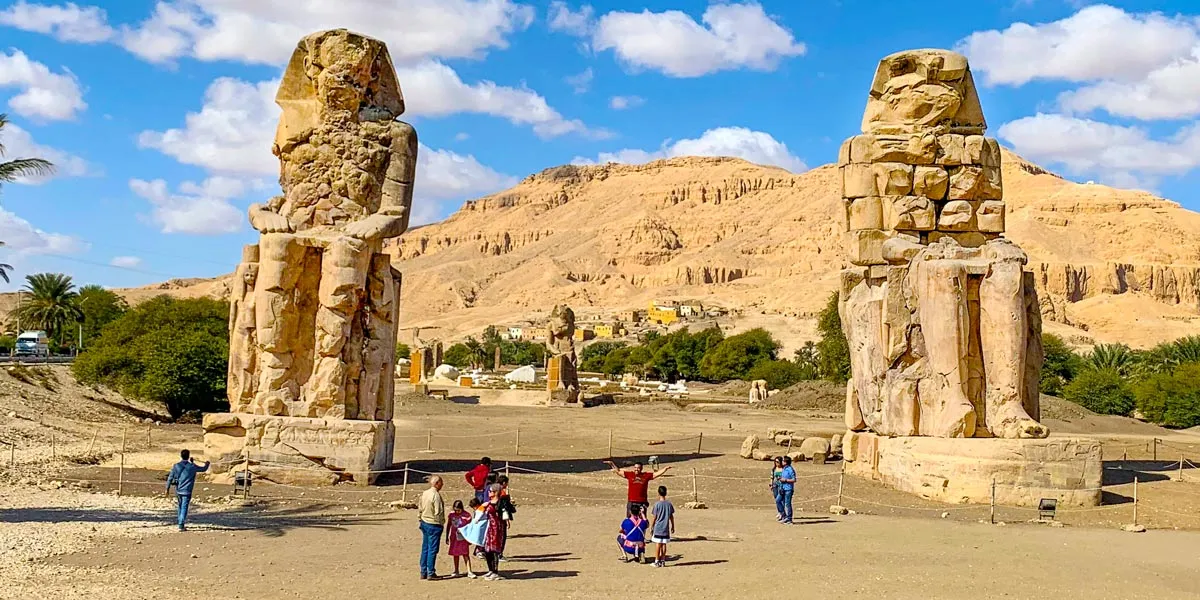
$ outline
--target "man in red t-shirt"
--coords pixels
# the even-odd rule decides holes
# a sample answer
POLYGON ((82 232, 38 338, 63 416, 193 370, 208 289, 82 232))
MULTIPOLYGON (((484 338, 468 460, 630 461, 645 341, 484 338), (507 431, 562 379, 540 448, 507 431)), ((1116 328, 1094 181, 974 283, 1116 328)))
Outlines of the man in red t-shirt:
POLYGON ((491 466, 492 460, 488 457, 483 457, 478 465, 464 475, 468 484, 474 489, 476 498, 480 499, 481 504, 488 501, 486 489, 487 478, 491 471, 491 466))
POLYGON ((627 480, 628 484, 627 507, 627 517, 631 512, 631 508, 635 505, 640 505, 643 515, 648 507, 648 486, 650 481, 665 474, 672 467, 668 466, 653 472, 643 472, 643 465, 636 461, 631 469, 619 469, 612 461, 605 461, 615 473, 627 480))

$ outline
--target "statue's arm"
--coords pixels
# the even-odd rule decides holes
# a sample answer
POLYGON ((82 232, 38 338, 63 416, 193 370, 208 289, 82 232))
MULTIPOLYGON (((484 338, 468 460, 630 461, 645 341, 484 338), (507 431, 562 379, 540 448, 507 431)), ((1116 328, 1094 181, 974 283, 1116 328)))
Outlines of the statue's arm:
POLYGON ((416 170, 418 139, 414 128, 409 124, 397 121, 393 123, 390 156, 383 186, 380 207, 376 213, 360 221, 351 224, 346 227, 345 233, 353 237, 370 240, 386 239, 398 236, 407 230, 416 170))
POLYGON ((248 212, 249 221, 253 227, 261 233, 292 232, 292 226, 285 217, 278 213, 274 206, 279 198, 278 196, 268 204, 253 204, 249 207, 248 212))

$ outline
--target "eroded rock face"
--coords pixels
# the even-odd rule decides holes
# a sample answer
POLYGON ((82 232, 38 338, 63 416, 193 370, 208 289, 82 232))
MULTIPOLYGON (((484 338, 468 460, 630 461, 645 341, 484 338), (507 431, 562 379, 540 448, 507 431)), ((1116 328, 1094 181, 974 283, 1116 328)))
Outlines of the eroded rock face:
MULTIPOLYGON (((250 223, 261 233, 259 243, 246 247, 232 292, 229 391, 231 412, 273 417, 320 419, 305 426, 309 431, 330 420, 390 421, 392 414, 394 357, 401 277, 382 250, 383 241, 406 231, 416 165, 417 137, 412 127, 395 119, 404 111, 404 101, 384 43, 342 29, 315 33, 300 41, 281 82, 276 102, 283 108, 273 150, 280 160, 282 195, 249 209, 250 223)), ((305 433, 314 445, 344 443, 341 438, 305 433)), ((339 465, 340 470, 362 473, 371 467, 358 463, 339 465)), ((244 437, 247 453, 255 445, 244 437)))
POLYGON ((846 418, 849 429, 892 436, 1043 438, 1049 431, 1038 422, 1036 383, 1040 368, 1041 308, 1036 296, 1033 274, 1023 271, 1028 259, 1019 247, 1005 239, 1000 150, 995 140, 983 136, 986 125, 965 56, 939 49, 899 52, 880 61, 863 121, 863 134, 846 141, 840 154, 849 267, 842 272, 839 309, 850 348, 852 376, 848 385, 846 418))

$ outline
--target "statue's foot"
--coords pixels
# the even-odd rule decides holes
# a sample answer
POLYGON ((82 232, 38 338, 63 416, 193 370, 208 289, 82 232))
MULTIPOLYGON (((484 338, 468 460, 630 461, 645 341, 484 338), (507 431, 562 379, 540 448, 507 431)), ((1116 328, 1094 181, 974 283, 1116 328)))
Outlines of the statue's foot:
POLYGON ((977 414, 972 404, 964 398, 960 401, 949 403, 943 408, 938 419, 938 426, 935 431, 928 433, 935 437, 958 438, 968 438, 974 436, 977 422, 977 414))
POLYGON ((989 420, 988 426, 994 437, 1008 439, 1042 439, 1048 437, 1049 429, 1030 417, 1018 402, 1010 401, 1002 408, 996 411, 989 420))

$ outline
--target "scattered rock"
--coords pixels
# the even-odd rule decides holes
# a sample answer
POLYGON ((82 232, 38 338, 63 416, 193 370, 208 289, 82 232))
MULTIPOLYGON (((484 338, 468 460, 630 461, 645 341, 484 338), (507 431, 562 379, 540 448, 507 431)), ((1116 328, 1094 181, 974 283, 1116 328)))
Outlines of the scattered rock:
POLYGON ((1122 527, 1123 531, 1137 533, 1141 533, 1146 531, 1145 526, 1140 524, 1129 524, 1122 527))
POLYGON ((412 510, 417 508, 417 503, 410 501, 394 501, 387 503, 389 507, 394 510, 412 510))
POLYGON ((793 430, 782 428, 771 427, 767 429, 767 438, 774 438, 780 435, 794 435, 795 432, 793 430))
POLYGON ((774 459, 775 456, 760 449, 756 448, 752 452, 751 457, 753 460, 766 461, 770 461, 774 459))
POLYGON ((940 514, 942 519, 947 519, 950 515, 950 513, 946 511, 945 511, 940 514))
POLYGON ((799 450, 807 460, 816 460, 819 454, 819 463, 824 463, 825 459, 829 454, 830 448, 830 441, 823 438, 815 437, 804 439, 804 441, 799 450))
POLYGON ((831 438, 829 456, 833 457, 842 455, 842 450, 843 436, 840 434, 834 434, 831 438))
POLYGON ((851 513, 851 512, 847 507, 839 505, 831 505, 829 508, 829 513, 835 515, 847 515, 851 513))
POLYGON ((683 508, 691 510, 702 510, 708 508, 706 504, 702 502, 696 501, 691 501, 684 503, 683 508))
POLYGON ((750 435, 744 440, 740 451, 740 455, 742 458, 749 459, 753 458, 753 454, 758 448, 760 441, 758 435, 750 435))

